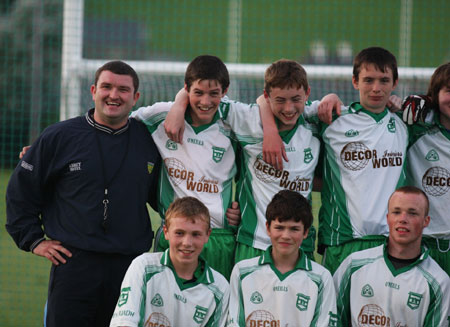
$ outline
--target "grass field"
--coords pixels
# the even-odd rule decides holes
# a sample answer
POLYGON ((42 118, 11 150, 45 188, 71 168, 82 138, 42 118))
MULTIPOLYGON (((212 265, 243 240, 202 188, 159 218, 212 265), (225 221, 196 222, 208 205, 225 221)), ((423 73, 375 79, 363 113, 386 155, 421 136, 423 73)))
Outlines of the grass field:
MULTIPOLYGON (((6 218, 5 207, 5 192, 11 171, 0 170, 0 212, 2 219, 2 226, 0 229, 0 308, 0 326, 5 327, 15 327, 20 326, 35 327, 42 326, 43 316, 43 311, 46 299, 48 280, 51 263, 45 259, 20 250, 16 246, 12 239, 7 233, 5 227, 6 218)), ((319 194, 313 192, 313 211, 315 219, 314 224, 317 229, 317 215, 320 201, 319 194)), ((151 209, 152 226, 155 230, 160 224, 160 217, 151 209)), ((316 253, 316 261, 320 262, 321 257, 316 253)))

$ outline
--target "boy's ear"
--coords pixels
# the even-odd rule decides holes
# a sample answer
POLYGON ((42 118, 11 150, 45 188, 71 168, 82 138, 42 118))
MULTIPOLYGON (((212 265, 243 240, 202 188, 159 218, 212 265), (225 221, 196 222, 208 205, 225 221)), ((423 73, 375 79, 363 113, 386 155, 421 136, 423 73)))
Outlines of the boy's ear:
POLYGON ((354 88, 354 89, 358 90, 358 81, 354 75, 352 77, 352 84, 354 88))
POLYGON ((223 96, 225 96, 228 91, 229 88, 226 88, 223 92, 223 96))
POLYGON ((263 93, 266 100, 271 96, 266 92, 266 91, 264 88, 263 93))
POLYGON ((309 86, 305 93, 306 97, 306 101, 307 100, 310 94, 311 90, 311 89, 309 86))
POLYGON ((165 223, 162 228, 163 228, 164 235, 167 240, 168 228, 165 223))
POLYGON ((304 238, 306 238, 308 236, 309 230, 310 229, 306 229, 304 232, 304 238))
POLYGON ((189 92, 187 84, 184 84, 184 88, 186 92, 189 92))

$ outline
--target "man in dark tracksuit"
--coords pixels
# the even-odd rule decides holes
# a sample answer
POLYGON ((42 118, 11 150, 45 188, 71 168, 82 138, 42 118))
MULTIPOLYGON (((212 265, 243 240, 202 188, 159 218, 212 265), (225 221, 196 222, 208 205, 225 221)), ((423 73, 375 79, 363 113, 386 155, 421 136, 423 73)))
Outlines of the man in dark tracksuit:
POLYGON ((139 97, 137 74, 131 67, 121 61, 113 61, 99 68, 91 89, 95 107, 85 115, 54 124, 44 131, 19 163, 11 177, 7 190, 7 230, 20 249, 48 258, 52 263, 48 294, 47 326, 108 326, 117 301, 123 276, 134 257, 150 249, 153 237, 146 202, 155 207, 157 178, 160 164, 160 157, 152 138, 144 125, 127 117, 139 97))

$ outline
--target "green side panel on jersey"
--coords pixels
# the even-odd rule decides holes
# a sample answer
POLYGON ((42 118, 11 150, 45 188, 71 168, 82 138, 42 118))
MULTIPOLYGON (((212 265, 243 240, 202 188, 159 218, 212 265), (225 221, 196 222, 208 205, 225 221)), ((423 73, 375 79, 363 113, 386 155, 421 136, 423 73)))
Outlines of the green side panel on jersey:
MULTIPOLYGON (((227 180, 222 186, 224 192, 221 193, 221 197, 223 206, 223 212, 225 213, 227 209, 231 206, 233 194, 233 181, 232 176, 237 176, 237 171, 238 169, 235 163, 230 171, 226 179, 227 180)), ((238 154, 239 148, 237 141, 230 138, 230 141, 232 145, 232 149, 235 153, 235 157, 239 158, 240 154, 238 154)), ((228 229, 232 227, 228 224, 228 220, 225 216, 224 221, 224 228, 228 229)), ((237 163, 238 159, 236 159, 237 163)))
POLYGON ((165 213, 170 205, 174 199, 174 191, 169 181, 167 169, 164 163, 161 166, 160 174, 158 184, 158 211, 164 223, 165 213))
POLYGON ((242 289, 242 282, 245 277, 257 270, 261 268, 261 266, 257 265, 254 266, 246 267, 240 269, 239 292, 239 322, 239 326, 246 326, 245 318, 244 297, 245 296, 250 296, 247 294, 243 294, 242 289))
POLYGON ((237 235, 237 241, 253 247, 253 241, 256 230, 258 220, 256 210, 256 204, 253 197, 252 180, 251 173, 247 169, 247 165, 250 158, 243 150, 242 156, 240 178, 236 186, 236 192, 238 196, 241 212, 241 216, 245 217, 240 224, 237 235))
POLYGON ((444 296, 449 296, 449 294, 443 294, 442 290, 439 284, 436 280, 428 271, 424 270, 421 266, 417 266, 422 273, 424 277, 427 281, 429 286, 430 298, 430 303, 425 317, 424 326, 439 326, 440 319, 443 313, 447 312, 446 308, 442 308, 442 302, 444 296))
POLYGON ((142 121, 150 132, 152 134, 156 131, 159 126, 165 119, 167 115, 167 112, 162 112, 142 121))
POLYGON ((325 148, 323 179, 323 188, 321 194, 321 207, 319 213, 319 244, 332 245, 337 245, 353 239, 353 232, 347 208, 347 201, 345 192, 342 186, 342 179, 337 161, 324 136, 325 148))

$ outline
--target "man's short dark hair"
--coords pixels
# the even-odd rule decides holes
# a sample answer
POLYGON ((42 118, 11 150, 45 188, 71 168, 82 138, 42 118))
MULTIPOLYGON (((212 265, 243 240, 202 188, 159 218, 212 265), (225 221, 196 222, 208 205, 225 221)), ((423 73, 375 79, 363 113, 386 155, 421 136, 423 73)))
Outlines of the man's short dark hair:
POLYGON ((269 227, 272 221, 277 220, 280 222, 288 221, 292 220, 296 222, 302 221, 305 231, 311 227, 313 220, 313 216, 310 204, 307 199, 297 192, 288 190, 281 190, 273 197, 266 210, 266 219, 269 227))
POLYGON ((185 75, 185 83, 187 86, 188 92, 194 82, 198 80, 213 80, 218 82, 221 85, 223 93, 227 89, 230 83, 229 74, 227 69, 225 65, 222 60, 215 56, 209 55, 202 55, 193 59, 188 66, 185 75))
POLYGON ((385 49, 380 47, 369 47, 359 52, 354 59, 353 66, 353 75, 358 82, 360 72, 362 67, 367 65, 372 64, 380 71, 384 73, 386 70, 386 68, 390 68, 392 72, 393 76, 393 84, 397 81, 398 77, 398 73, 396 57, 392 53, 385 49))
POLYGON ((97 83, 101 73, 104 71, 109 71, 115 74, 122 75, 128 75, 132 77, 134 89, 134 93, 135 95, 138 90, 139 86, 139 79, 137 74, 135 70, 130 66, 124 62, 120 61, 112 61, 105 63, 102 67, 98 68, 95 74, 95 80, 94 85, 97 86, 97 83))
POLYGON ((429 201, 428 197, 424 191, 414 186, 402 186, 394 191, 389 198, 388 203, 388 208, 390 202, 393 195, 397 193, 410 194, 414 194, 423 196, 425 200, 425 216, 427 216, 429 212, 429 201))

